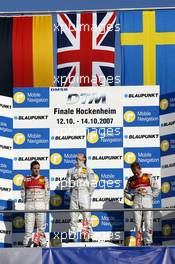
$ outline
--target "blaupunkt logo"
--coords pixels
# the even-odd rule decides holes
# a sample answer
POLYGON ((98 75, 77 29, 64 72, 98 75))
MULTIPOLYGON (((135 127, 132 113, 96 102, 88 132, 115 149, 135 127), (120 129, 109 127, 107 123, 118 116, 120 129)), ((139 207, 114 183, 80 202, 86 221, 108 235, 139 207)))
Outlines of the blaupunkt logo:
POLYGON ((89 132, 87 136, 87 141, 92 144, 95 144, 99 139, 98 133, 94 131, 90 132, 89 132))
POLYGON ((131 164, 136 161, 136 155, 132 152, 127 152, 126 154, 125 152, 124 158, 125 162, 129 164, 131 164))
POLYGON ((14 101, 18 104, 22 104, 25 100, 26 98, 24 93, 22 92, 16 92, 13 97, 14 101))
POLYGON ((131 123, 135 121, 136 117, 135 113, 132 111, 126 111, 124 114, 124 120, 129 123, 131 123))
POLYGON ((169 105, 169 101, 165 98, 160 101, 160 106, 161 110, 166 110, 167 109, 169 105))
POLYGON ((61 154, 57 153, 53 153, 50 158, 51 163, 55 165, 59 165, 62 161, 62 157, 61 154))
POLYGON ((25 135, 22 133, 16 133, 13 138, 14 139, 14 143, 18 145, 22 145, 25 141, 25 135))

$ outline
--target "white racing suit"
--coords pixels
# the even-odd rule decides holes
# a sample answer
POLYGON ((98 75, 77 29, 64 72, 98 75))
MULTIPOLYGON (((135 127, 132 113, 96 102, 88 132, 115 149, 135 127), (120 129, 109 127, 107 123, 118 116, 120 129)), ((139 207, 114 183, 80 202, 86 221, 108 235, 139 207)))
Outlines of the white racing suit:
MULTIPOLYGON (((91 203, 91 197, 95 188, 95 179, 93 170, 92 170, 84 165, 80 166, 76 165, 77 166, 67 171, 67 183, 69 188, 68 188, 71 193, 70 204, 70 209, 90 209, 91 203)), ((71 215, 70 230, 70 234, 72 234, 75 236, 77 231, 78 225, 79 212, 73 212, 69 215, 71 215)), ((90 238, 92 238, 91 214, 90 212, 82 212, 83 218, 83 222, 87 220, 88 226, 89 239, 90 238)))
MULTIPOLYGON (((159 189, 157 181, 149 174, 142 174, 141 177, 137 178, 138 177, 133 176, 129 178, 125 189, 124 191, 125 195, 125 197, 132 201, 133 201, 133 208, 137 209, 138 208, 152 208, 153 203, 153 199, 159 195, 160 189, 159 189), (144 196, 144 192, 146 193, 144 196)), ((153 212, 151 211, 135 211, 134 214, 134 219, 136 231, 136 234, 142 231, 142 214, 144 220, 145 228, 144 245, 148 245, 152 244, 153 228, 153 212)))
MULTIPOLYGON (((25 210, 43 210, 48 208, 49 202, 50 192, 48 180, 47 178, 39 175, 38 177, 29 176, 24 179, 21 192, 22 199, 25 204, 25 210)), ((30 246, 32 242, 32 235, 34 228, 35 222, 36 220, 37 228, 37 233, 39 234, 40 240, 40 244, 42 247, 46 247, 47 242, 44 234, 46 225, 46 214, 44 213, 25 213, 25 233, 23 243, 24 246, 30 246)))

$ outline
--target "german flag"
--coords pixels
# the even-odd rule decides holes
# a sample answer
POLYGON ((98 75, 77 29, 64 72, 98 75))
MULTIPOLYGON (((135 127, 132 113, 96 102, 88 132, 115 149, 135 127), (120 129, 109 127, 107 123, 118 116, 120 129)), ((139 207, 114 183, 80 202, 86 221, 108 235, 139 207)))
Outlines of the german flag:
POLYGON ((52 16, 25 16, 21 17, 0 17, 0 94, 8 96, 12 96, 13 91, 13 87, 46 87, 53 86, 54 82, 53 57, 53 43, 52 20, 52 16))

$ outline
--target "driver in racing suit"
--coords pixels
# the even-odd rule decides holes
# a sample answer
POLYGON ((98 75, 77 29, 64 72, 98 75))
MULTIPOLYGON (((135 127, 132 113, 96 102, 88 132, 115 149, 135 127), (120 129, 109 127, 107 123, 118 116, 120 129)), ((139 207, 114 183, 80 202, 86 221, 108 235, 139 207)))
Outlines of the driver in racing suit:
MULTIPOLYGON (((159 195, 160 189, 159 189, 157 181, 153 178, 151 174, 143 173, 139 164, 140 163, 134 162, 135 163, 131 164, 131 169, 134 175, 129 178, 126 187, 124 191, 125 197, 130 200, 133 201, 133 208, 137 209, 138 208, 152 208, 153 203, 153 199, 159 195)), ((142 219, 142 215, 143 215, 145 226, 144 246, 145 245, 151 245, 153 241, 152 242, 153 230, 153 212, 151 211, 135 211, 134 214, 134 219, 136 231, 136 245, 140 245, 138 241, 141 240, 142 219)))
MULTIPOLYGON (((38 161, 33 161, 31 164, 31 169, 32 173, 31 176, 28 176, 24 178, 22 185, 21 195, 22 199, 25 204, 25 209, 28 210, 43 210, 48 208, 49 204, 50 192, 48 180, 46 177, 40 175, 40 165, 38 161)), ((32 244, 32 235, 35 223, 35 219, 36 220, 37 228, 37 233, 35 233, 36 237, 34 236, 34 240, 37 240, 39 245, 43 247, 46 247, 47 243, 45 235, 46 219, 46 214, 44 213, 25 213, 25 233, 24 237, 23 244, 26 247, 30 247, 32 244)))
MULTIPOLYGON (((86 166, 86 157, 83 153, 79 153, 76 158, 76 166, 71 169, 70 168, 67 172, 67 180, 68 188, 71 194, 70 203, 70 209, 89 209, 90 207, 91 201, 91 197, 95 188, 95 183, 96 183, 93 170, 92 170, 86 166)), ((90 241, 93 239, 92 238, 91 216, 90 212, 82 212, 83 217, 82 228, 82 241, 90 241)), ((79 212, 72 212, 71 214, 70 231, 70 241, 74 241, 78 226, 77 227, 78 222, 79 212)))

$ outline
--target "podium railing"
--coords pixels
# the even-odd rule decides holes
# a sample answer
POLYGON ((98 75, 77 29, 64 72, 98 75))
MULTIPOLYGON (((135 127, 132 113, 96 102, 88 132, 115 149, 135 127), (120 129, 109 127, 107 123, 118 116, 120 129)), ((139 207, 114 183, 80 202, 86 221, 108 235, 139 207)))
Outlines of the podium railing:
POLYGON ((38 210, 0 210, 0 213, 31 213, 35 212, 40 213, 44 212, 48 213, 59 212, 66 212, 64 213, 73 212, 108 212, 124 212, 141 211, 161 211, 171 211, 175 212, 175 208, 127 208, 109 209, 102 209, 93 208, 89 209, 56 209, 38 210))

